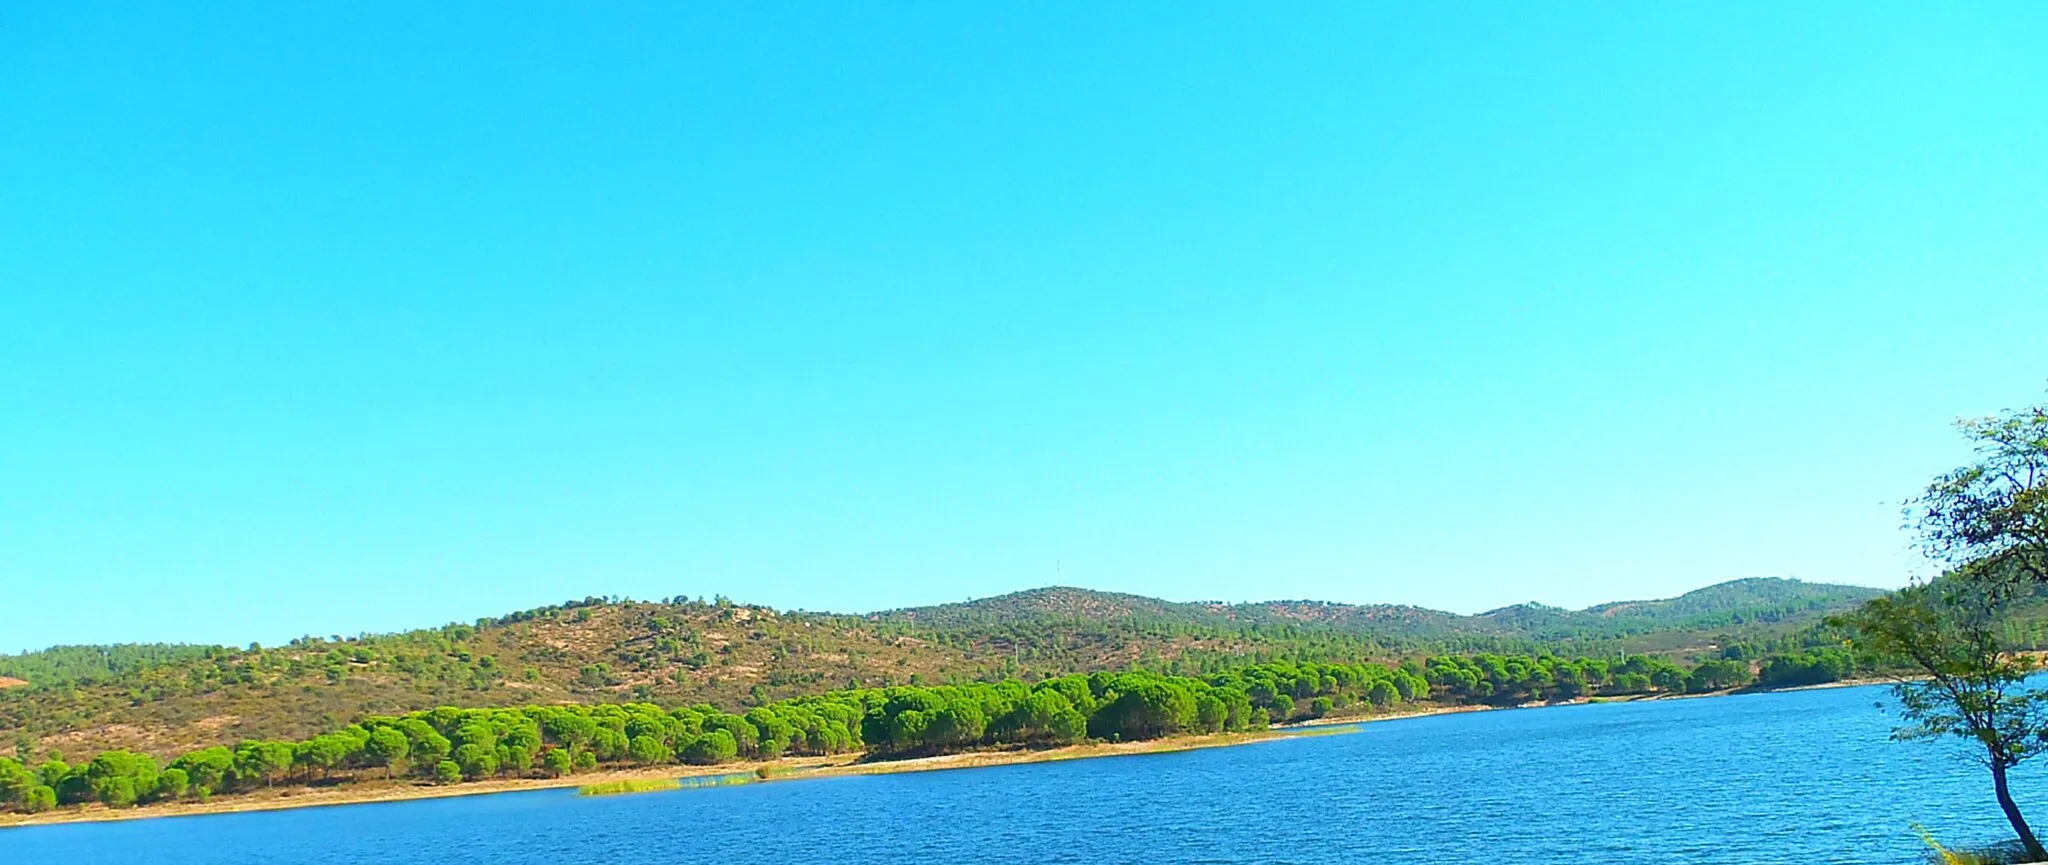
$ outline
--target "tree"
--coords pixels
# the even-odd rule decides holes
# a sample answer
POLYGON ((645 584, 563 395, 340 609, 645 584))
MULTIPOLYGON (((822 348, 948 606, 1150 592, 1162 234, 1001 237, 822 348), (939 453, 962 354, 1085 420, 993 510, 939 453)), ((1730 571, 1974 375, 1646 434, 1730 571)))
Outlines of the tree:
POLYGON ((1976 460, 1939 477, 1905 509, 1909 522, 1917 528, 1922 552, 1948 568, 1942 577, 1869 602, 1836 622, 1851 629, 1856 647, 1910 662, 1925 679, 1899 682, 1894 689, 1909 724, 1894 731, 1895 739, 1916 739, 1955 736, 1976 742, 1982 751, 1976 756, 1990 771, 1998 804, 2028 853, 2037 861, 2048 856, 2009 792, 2008 770, 2048 748, 2048 692, 2027 686, 2026 677, 2039 668, 2033 658, 2015 653, 2003 638, 2013 603, 2034 597, 2048 580, 2048 406, 2036 406, 1957 423, 1974 448, 1976 460))
POLYGON ((55 791, 52 787, 46 785, 29 788, 25 796, 22 808, 29 813, 37 813, 50 810, 56 807, 57 799, 55 791))
POLYGON ((1229 708, 1222 698, 1212 693, 1199 694, 1196 700, 1196 720, 1198 728, 1203 732, 1214 733, 1224 730, 1229 720, 1229 708))
POLYGON ((573 764, 573 759, 568 751, 562 748, 554 748, 544 753, 542 760, 543 768, 552 777, 559 777, 570 774, 574 771, 573 764))
POLYGON ((189 777, 186 771, 175 766, 164 770, 159 774, 157 782, 149 797, 152 801, 161 800, 176 800, 184 797, 189 789, 189 777))
POLYGON ((654 765, 671 762, 675 756, 667 745, 653 735, 643 735, 629 739, 628 755, 632 761, 641 765, 654 765))
POLYGON ((1711 659, 1701 662, 1686 678, 1686 690, 1694 693, 1722 690, 1747 684, 1751 676, 1747 662, 1735 660, 1711 659))
POLYGON ((272 784, 292 767, 295 755, 293 745, 285 742, 245 742, 238 746, 236 753, 236 770, 243 778, 261 778, 266 785, 272 784))
POLYGON ((435 765, 435 780, 443 784, 452 784, 461 781, 463 776, 462 768, 455 762, 447 760, 443 760, 435 765))
POLYGON ((682 756, 685 763, 696 765, 713 765, 734 759, 738 753, 738 745, 736 739, 727 730, 714 730, 698 738, 686 747, 682 756))
POLYGON ((986 725, 986 717, 978 704, 968 700, 957 700, 932 716, 927 735, 933 743, 943 746, 971 745, 979 741, 983 735, 986 725))
POLYGON ((1391 704, 1398 695, 1396 687, 1388 680, 1375 680, 1367 691, 1366 698, 1376 707, 1385 707, 1391 704))
POLYGON ((1108 704, 1101 707, 1090 721, 1090 733, 1098 737, 1131 740, 1153 738, 1180 732, 1194 726, 1196 719, 1195 699, 1188 689, 1172 682, 1147 676, 1141 679, 1134 677, 1122 683, 1127 688, 1108 704))
POLYGON ((1087 737, 1087 718, 1079 711, 1070 707, 1055 714, 1052 718, 1048 728, 1050 741, 1063 744, 1077 742, 1087 737))
POLYGON ((71 768, 62 760, 53 756, 38 766, 36 771, 44 786, 54 787, 71 773, 71 768))
POLYGON ((172 767, 183 770, 187 775, 190 786, 199 790, 213 791, 221 789, 225 778, 234 765, 234 754, 224 747, 212 747, 188 753, 172 763, 172 767))
POLYGON ((390 777, 392 765, 405 759, 410 750, 410 742, 405 734, 399 730, 391 727, 380 727, 371 732, 364 748, 364 753, 369 764, 386 768, 386 776, 390 777))
POLYGON ((1686 676, 1685 672, 1676 666, 1666 664, 1654 667, 1649 675, 1651 686, 1661 690, 1670 691, 1680 691, 1684 689, 1686 676))
POLYGON ((63 805, 73 805, 92 801, 97 795, 95 788, 81 767, 73 770, 52 786, 57 803, 63 805))
POLYGON ((438 770, 438 764, 452 753, 453 746, 449 739, 442 735, 428 722, 419 718, 406 718, 399 723, 398 728, 408 739, 408 756, 421 771, 438 770))
POLYGON ((20 807, 25 801, 29 790, 41 785, 40 779, 30 770, 19 762, 9 758, 0 758, 0 808, 9 807, 20 807))
POLYGON ((619 760, 625 758, 629 740, 624 732, 609 727, 600 726, 595 729, 592 738, 592 751, 596 759, 607 761, 619 760))
POLYGON ((100 781, 92 786, 99 800, 108 807, 119 808, 132 806, 138 801, 139 795, 135 778, 127 776, 116 776, 100 781))
POLYGON ((462 747, 473 745, 487 751, 493 751, 498 743, 498 736, 490 724, 480 721, 469 721, 458 726, 449 738, 459 751, 462 747))
POLYGON ((1292 717, 1295 708, 1293 699, 1285 695, 1278 695, 1271 701, 1270 710, 1272 722, 1284 722, 1292 717))
POLYGON ((532 753, 525 745, 506 745, 499 748, 503 753, 500 758, 501 769, 508 771, 518 777, 525 777, 533 767, 533 760, 532 753))
POLYGON ((453 754, 453 762, 458 768, 462 776, 472 780, 495 774, 499 767, 499 761, 494 750, 472 742, 456 748, 453 754))
POLYGON ((2019 581, 2037 584, 2048 582, 2048 406, 2034 406, 1984 418, 1960 420, 1957 427, 1972 442, 1978 460, 1937 478, 1907 509, 1908 518, 1918 529, 1922 549, 1931 558, 1955 568, 1970 566, 1979 577, 1991 578, 2007 585, 2019 581))
POLYGON ((324 734, 298 744, 294 750, 294 765, 304 766, 309 769, 318 768, 323 778, 332 770, 341 765, 350 753, 352 742, 348 737, 338 734, 324 734))
POLYGON ((2025 679, 2040 667, 2030 657, 2008 653, 1999 638, 2004 592, 1965 573, 1952 575, 1867 602, 1864 606, 1836 621, 1851 630, 1856 647, 1909 661, 1926 678, 1900 681, 1893 688, 1909 724, 1893 731, 1895 740, 1912 740, 1952 736, 1975 742, 1982 750, 1975 756, 1990 770, 1996 799, 2007 820, 2034 861, 2048 860, 2048 856, 2009 791, 2008 770, 2048 749, 2041 732, 2048 727, 2048 694, 2027 686, 2025 679))
POLYGON ((541 722, 542 732, 555 743, 570 748, 580 748, 589 742, 596 732, 596 722, 587 715, 571 711, 557 710, 545 716, 541 722))
POLYGON ((84 775, 95 797, 111 807, 124 807, 132 805, 155 789, 159 778, 159 771, 155 760, 147 755, 117 749, 103 752, 85 767, 84 775))

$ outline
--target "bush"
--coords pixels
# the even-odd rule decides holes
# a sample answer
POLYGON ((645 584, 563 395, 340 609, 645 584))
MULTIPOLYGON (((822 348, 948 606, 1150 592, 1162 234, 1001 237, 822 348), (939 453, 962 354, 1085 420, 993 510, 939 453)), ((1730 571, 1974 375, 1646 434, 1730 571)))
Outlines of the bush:
POLYGON ((175 800, 185 796, 189 785, 189 779, 186 771, 175 766, 161 771, 151 798, 157 800, 175 800))
POLYGON ((57 806, 57 799, 55 790, 45 784, 29 788, 26 792, 23 805, 24 810, 30 813, 37 813, 49 810, 57 806))
POLYGON ((463 776, 461 766, 452 761, 444 760, 435 765, 435 778, 439 783, 448 784, 460 782, 463 776))
POLYGON ((737 740, 726 730, 715 730, 700 737, 685 748, 682 756, 685 762, 696 765, 713 765, 737 758, 738 750, 737 740))
POLYGON ((673 761, 675 755, 663 741, 651 735, 643 735, 629 739, 628 755, 633 762, 645 766, 657 765, 673 761))
POLYGON ((558 777, 573 773, 573 763, 571 755, 565 750, 556 748, 546 752, 542 759, 543 767, 551 776, 558 777))
POLYGON ((99 786, 98 793, 100 801, 110 807, 119 808, 135 805, 138 797, 133 779, 124 775, 105 779, 99 786))

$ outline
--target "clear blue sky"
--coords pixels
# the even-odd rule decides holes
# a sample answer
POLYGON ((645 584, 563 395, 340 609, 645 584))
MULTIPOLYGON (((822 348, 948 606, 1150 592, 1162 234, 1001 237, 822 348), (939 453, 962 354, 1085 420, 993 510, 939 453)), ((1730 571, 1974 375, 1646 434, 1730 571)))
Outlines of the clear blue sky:
POLYGON ((794 4, 766 14, 739 4, 376 4, 11 4, 0 20, 0 651, 71 641, 244 641, 440 624, 593 594, 723 594, 786 608, 861 610, 962 599, 1058 582, 1183 599, 1325 598, 1475 611, 1527 599, 1574 606, 1765 574, 1889 586, 1920 570, 1900 528, 1899 501, 1965 455, 1949 421, 2043 398, 2048 374, 2048 5, 2010 4, 1301 4, 794 4))

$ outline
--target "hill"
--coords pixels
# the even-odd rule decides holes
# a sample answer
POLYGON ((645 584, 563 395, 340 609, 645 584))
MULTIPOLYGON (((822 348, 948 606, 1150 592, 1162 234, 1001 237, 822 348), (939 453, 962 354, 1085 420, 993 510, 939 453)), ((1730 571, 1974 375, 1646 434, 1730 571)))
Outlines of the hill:
POLYGON ((1045 621, 1129 621, 1164 626, 1224 628, 1273 627, 1327 628, 1374 635, 1394 643, 1423 646, 1476 638, 1544 642, 1621 638, 1658 632, 1718 629, 1808 621, 1885 593, 1877 589, 1775 578, 1747 578, 1721 583, 1668 599, 1612 602, 1575 611, 1533 603, 1506 607, 1471 616, 1401 605, 1357 605, 1305 600, 1244 603, 1201 602, 1179 603, 1140 596, 1066 587, 1048 587, 960 603, 893 610, 870 615, 871 620, 953 629, 1045 621))
POLYGON ((0 737, 42 754, 55 747, 71 754, 122 746, 160 754, 251 738, 300 738, 368 716, 429 708, 640 701, 735 708, 839 687, 1039 677, 1132 667, 1195 675, 1250 660, 1386 661, 1434 653, 1504 651, 1604 656, 1623 651, 1691 657, 1740 642, 1775 651, 1799 648, 1821 616, 1879 593, 1875 590, 1777 580, 1738 580, 1668 599, 1607 604, 1576 611, 1525 604, 1473 616, 1402 606, 1290 601, 1252 603, 1182 602, 1067 587, 1037 589, 969 602, 856 615, 786 612, 727 601, 590 599, 437 628, 349 638, 304 637, 285 646, 71 646, 0 658, 0 676, 28 683, 0 690, 0 737))

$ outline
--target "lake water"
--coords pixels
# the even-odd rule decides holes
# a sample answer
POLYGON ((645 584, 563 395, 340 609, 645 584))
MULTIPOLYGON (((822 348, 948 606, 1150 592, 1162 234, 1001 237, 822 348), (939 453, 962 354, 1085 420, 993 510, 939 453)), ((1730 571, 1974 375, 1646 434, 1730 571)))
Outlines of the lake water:
MULTIPOLYGON (((1875 708, 1887 692, 1868 688, 1458 714, 1368 724, 1355 734, 1298 737, 1231 748, 966 770, 806 780, 588 799, 563 790, 269 812, 0 830, 0 863, 137 863, 155 865, 331 863, 801 862, 868 863, 1360 863, 1364 862, 1609 863, 1923 862, 1916 822, 1950 843, 1996 840, 2004 829, 1984 774, 1947 745, 1887 742, 1894 717, 1875 708)), ((2048 819, 2048 777, 2026 772, 2015 782, 2023 801, 2048 819)))

